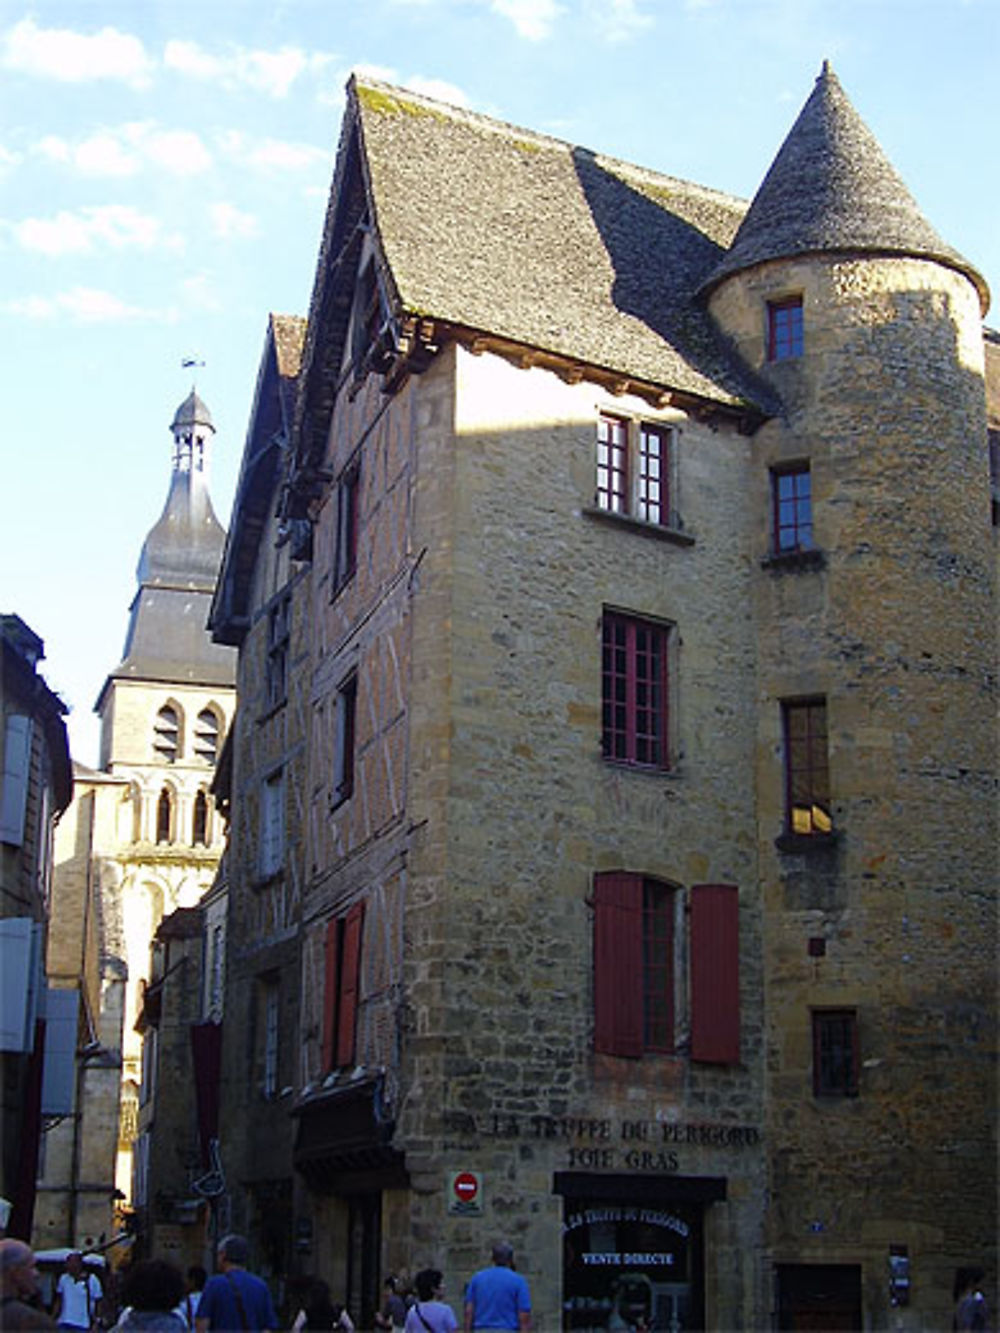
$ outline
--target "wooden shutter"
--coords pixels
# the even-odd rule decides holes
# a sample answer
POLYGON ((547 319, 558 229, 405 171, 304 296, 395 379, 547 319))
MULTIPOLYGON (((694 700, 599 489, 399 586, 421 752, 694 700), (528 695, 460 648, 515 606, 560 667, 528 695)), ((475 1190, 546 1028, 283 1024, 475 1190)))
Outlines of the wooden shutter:
POLYGON ((694 1060, 712 1063, 738 1063, 740 1056, 738 891, 735 885, 694 885, 691 890, 690 937, 691 967, 691 1055, 694 1060))
POLYGON ((643 1052, 642 877, 626 872, 603 872, 594 875, 594 1042, 597 1053, 638 1058, 643 1052))
POLYGON ((338 1001, 338 986, 340 967, 340 937, 342 921, 339 917, 328 921, 326 929, 323 1007, 323 1069, 327 1072, 334 1068, 336 1044, 338 1001))
POLYGON ((336 1063, 338 1067, 352 1063, 355 1057, 355 1035, 356 1017, 359 995, 359 983, 364 903, 357 903, 349 911, 344 921, 341 960, 339 1007, 337 1030, 336 1063))

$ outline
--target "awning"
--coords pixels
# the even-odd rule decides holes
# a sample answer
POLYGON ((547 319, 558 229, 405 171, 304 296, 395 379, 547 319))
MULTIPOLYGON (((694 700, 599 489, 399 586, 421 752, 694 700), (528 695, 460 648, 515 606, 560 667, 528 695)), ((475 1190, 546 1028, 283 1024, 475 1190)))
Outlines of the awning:
POLYGON ((394 1122, 386 1117, 381 1100, 380 1081, 368 1081, 357 1085, 332 1089, 307 1098, 291 1111, 298 1123, 293 1155, 294 1165, 311 1189, 319 1193, 343 1195, 385 1188, 403 1188, 409 1184, 404 1155, 392 1146, 394 1122))

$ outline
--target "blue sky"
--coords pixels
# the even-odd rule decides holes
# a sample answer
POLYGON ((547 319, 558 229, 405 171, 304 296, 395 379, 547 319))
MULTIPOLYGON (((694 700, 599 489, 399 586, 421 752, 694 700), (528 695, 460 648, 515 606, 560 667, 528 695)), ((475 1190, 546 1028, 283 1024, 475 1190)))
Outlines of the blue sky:
POLYGON ((751 196, 829 57, 851 99, 939 232, 983 271, 996 297, 987 321, 1000 328, 1000 185, 996 85, 1000 40, 1000 0, 283 0, 40 0, 32 5, 3 0, 0 10, 0 336, 2 344, 4 506, 0 537, 0 610, 19 613, 46 642, 45 677, 71 707, 70 730, 76 758, 96 762, 96 723, 91 710, 106 673, 120 660, 140 546, 165 501, 170 462, 169 421, 192 385, 181 359, 198 357, 197 385, 216 421, 211 489, 221 521, 228 518, 268 312, 306 313, 348 74, 353 67, 533 129, 738 195, 751 196))

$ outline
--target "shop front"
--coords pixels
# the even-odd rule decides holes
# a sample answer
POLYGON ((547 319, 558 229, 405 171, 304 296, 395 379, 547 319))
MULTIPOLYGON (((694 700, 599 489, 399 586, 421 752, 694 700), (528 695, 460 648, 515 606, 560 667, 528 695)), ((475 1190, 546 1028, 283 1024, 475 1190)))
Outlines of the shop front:
POLYGON ((563 1329, 583 1333, 604 1330, 662 1331, 669 1333, 705 1328, 704 1223, 706 1208, 726 1198, 726 1178, 557 1172, 553 1188, 563 1199, 563 1329))

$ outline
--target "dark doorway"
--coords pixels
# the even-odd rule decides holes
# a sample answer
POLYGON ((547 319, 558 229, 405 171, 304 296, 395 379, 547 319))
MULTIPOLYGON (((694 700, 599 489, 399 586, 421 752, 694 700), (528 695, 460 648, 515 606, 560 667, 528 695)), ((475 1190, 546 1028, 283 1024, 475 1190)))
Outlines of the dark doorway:
POLYGON ((351 1196, 348 1200, 348 1239, 346 1303, 350 1316, 358 1328, 373 1328, 374 1315, 379 1307, 379 1262, 381 1251, 381 1193, 374 1192, 351 1196))
POLYGON ((777 1266, 778 1290, 778 1329, 783 1330, 836 1330, 842 1333, 855 1333, 862 1329, 861 1270, 860 1265, 808 1265, 788 1264, 777 1266))

